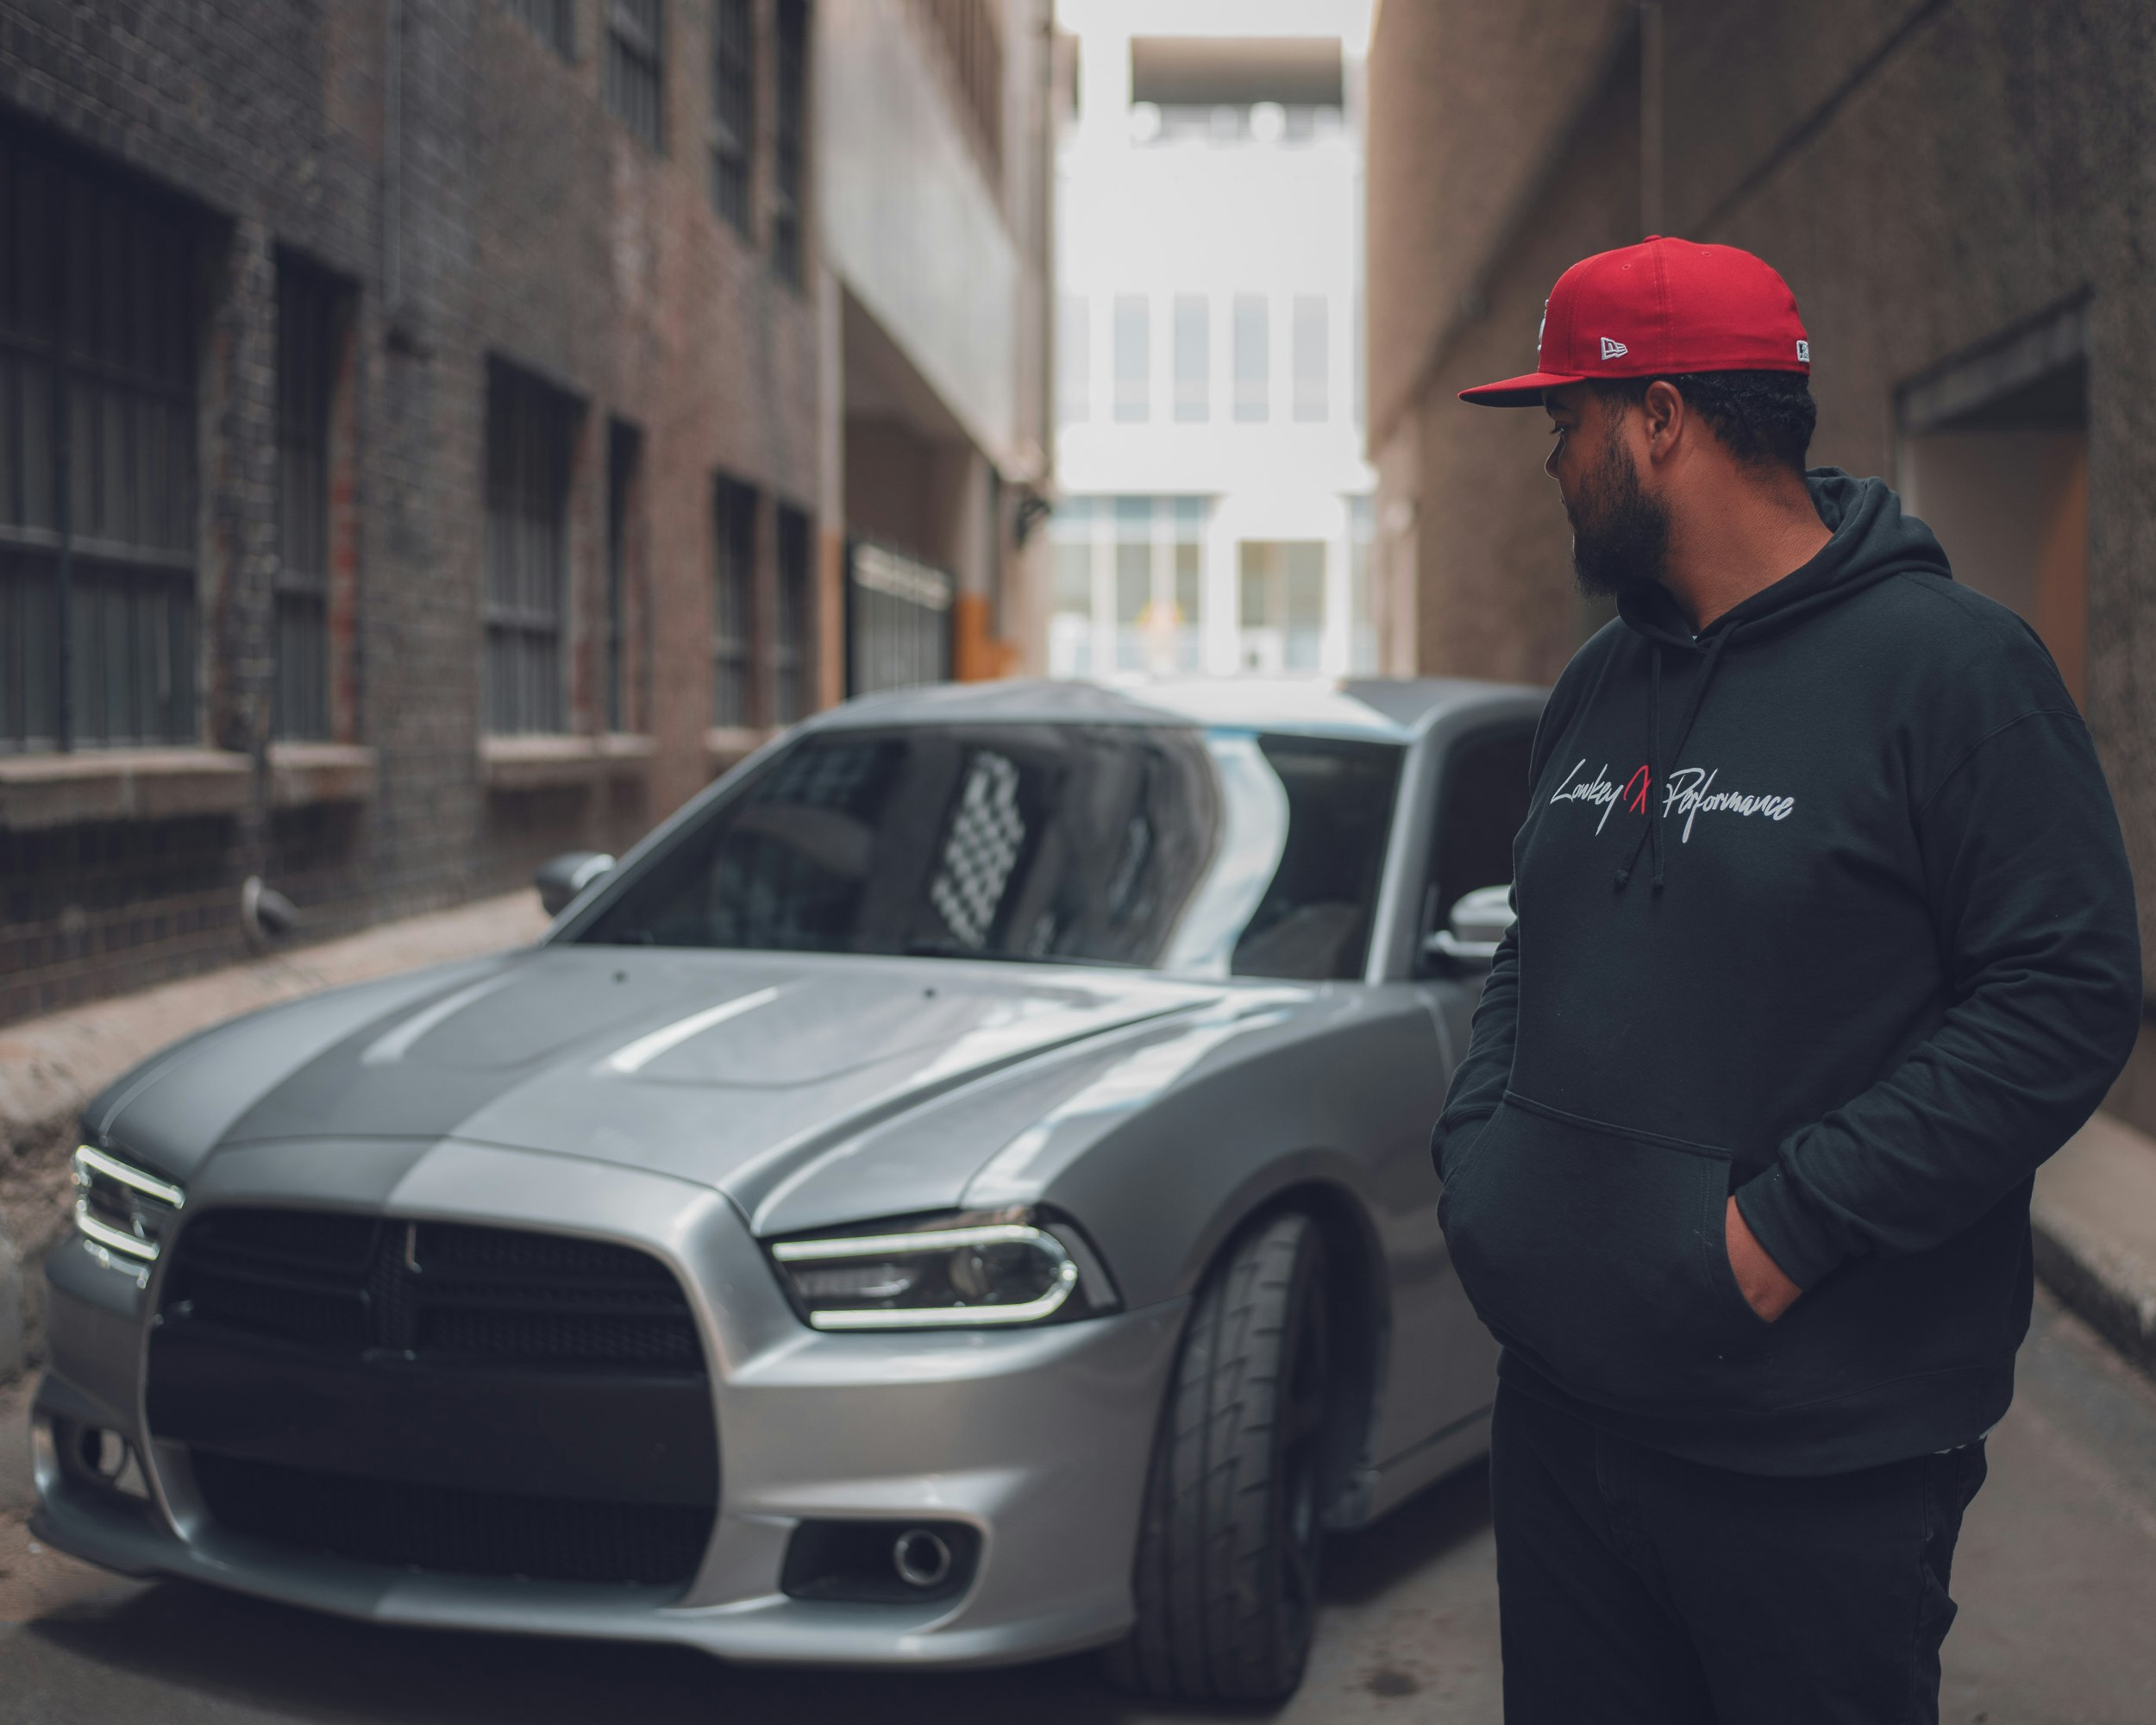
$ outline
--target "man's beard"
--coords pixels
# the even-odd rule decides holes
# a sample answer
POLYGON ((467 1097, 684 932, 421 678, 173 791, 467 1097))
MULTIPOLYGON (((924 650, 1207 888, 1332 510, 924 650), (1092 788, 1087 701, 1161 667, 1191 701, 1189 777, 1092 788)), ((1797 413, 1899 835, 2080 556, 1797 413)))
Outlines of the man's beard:
POLYGON ((1589 598, 1614 598, 1661 580, 1665 566, 1670 524, 1664 508, 1642 490, 1636 466, 1620 439, 1613 434, 1606 443, 1603 459, 1581 500, 1583 509, 1566 508, 1573 532, 1573 563, 1578 587, 1589 598))

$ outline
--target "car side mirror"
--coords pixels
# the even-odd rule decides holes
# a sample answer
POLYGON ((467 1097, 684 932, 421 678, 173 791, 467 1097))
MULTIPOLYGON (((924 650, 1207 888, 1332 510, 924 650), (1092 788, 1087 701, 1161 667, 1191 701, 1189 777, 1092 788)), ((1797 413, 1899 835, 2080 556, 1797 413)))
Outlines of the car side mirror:
POLYGON ((1446 926, 1432 931, 1423 944, 1426 956, 1444 959, 1457 968, 1486 968, 1493 961, 1504 932, 1514 921, 1508 884, 1478 888, 1462 896, 1452 906, 1446 926))
POLYGON ((550 916, 557 915, 587 888, 612 870, 617 859, 611 854, 574 850, 555 856, 542 865, 535 875, 535 883, 543 910, 550 916))

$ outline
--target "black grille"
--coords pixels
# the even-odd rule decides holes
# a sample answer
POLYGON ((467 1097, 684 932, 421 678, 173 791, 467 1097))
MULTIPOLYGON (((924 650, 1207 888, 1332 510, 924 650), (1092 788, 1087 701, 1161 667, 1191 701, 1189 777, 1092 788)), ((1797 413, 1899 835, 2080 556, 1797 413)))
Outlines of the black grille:
POLYGON ((344 1352, 380 1348, 426 1361, 498 1360, 600 1368, 699 1367, 702 1355, 693 1318, 679 1284, 663 1264, 631 1247, 511 1229, 389 1220, 323 1213, 230 1210, 205 1214, 183 1233, 165 1291, 165 1308, 225 1329, 344 1352))
POLYGON ((298 1549, 425 1571, 528 1579, 672 1585, 693 1577, 711 1533, 710 1506, 643 1505, 513 1496, 334 1474, 226 1457, 199 1450, 192 1455, 197 1485, 211 1515, 225 1528, 298 1549))
POLYGON ((296 1549, 430 1571, 561 1581, 685 1584, 711 1535, 718 1487, 717 1438, 702 1349, 687 1298, 668 1267, 633 1247, 523 1230, 316 1212, 229 1208, 195 1217, 176 1241, 150 1350, 147 1407, 154 1432, 187 1448, 205 1509, 220 1527, 296 1549))

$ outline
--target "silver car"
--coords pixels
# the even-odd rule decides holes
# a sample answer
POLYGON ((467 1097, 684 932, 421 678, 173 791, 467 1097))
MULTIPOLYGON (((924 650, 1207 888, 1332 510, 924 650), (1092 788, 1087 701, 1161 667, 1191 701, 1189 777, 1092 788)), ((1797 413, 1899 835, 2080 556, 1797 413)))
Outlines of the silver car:
POLYGON ((1486 683, 1373 682, 942 687, 860 700, 804 724, 711 787, 624 858, 559 858, 541 878, 560 915, 536 947, 335 991, 226 1024, 151 1059, 87 1109, 76 1162, 78 1234, 49 1259, 49 1366, 34 1404, 41 1538, 116 1571, 172 1575, 385 1622, 685 1643, 735 1660, 978 1665, 1105 1647, 1114 1680, 1163 1697, 1276 1698, 1303 1670, 1322 1532, 1363 1525, 1483 1450, 1495 1354, 1450 1271, 1426 1145, 1498 932, 1539 693, 1486 683))

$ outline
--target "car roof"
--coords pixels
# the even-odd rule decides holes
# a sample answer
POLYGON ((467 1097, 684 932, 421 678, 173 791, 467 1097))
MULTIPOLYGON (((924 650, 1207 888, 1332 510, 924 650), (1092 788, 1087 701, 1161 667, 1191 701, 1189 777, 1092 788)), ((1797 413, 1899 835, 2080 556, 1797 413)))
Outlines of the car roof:
POLYGON ((857 698, 812 720, 818 730, 898 724, 1085 723, 1244 727, 1283 733, 1356 737, 1400 743, 1410 740, 1444 716, 1463 708, 1489 705, 1516 708, 1522 695, 1539 702, 1545 692, 1520 685, 1457 678, 1405 679, 1237 676, 1232 677, 1121 680, 1112 685, 1081 681, 1018 680, 924 685, 857 698))

